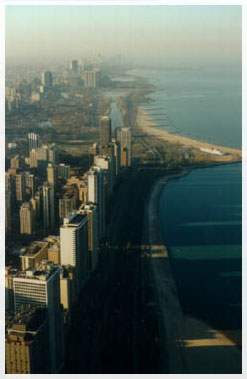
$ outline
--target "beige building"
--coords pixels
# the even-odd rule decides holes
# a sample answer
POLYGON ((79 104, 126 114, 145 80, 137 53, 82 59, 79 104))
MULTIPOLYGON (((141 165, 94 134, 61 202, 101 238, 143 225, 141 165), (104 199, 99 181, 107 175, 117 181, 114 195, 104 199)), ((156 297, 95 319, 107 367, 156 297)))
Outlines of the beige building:
POLYGON ((78 195, 81 202, 87 202, 88 200, 88 190, 87 179, 81 178, 75 177, 77 176, 71 176, 67 181, 67 185, 71 185, 74 184, 77 186, 79 193, 78 195))
MULTIPOLYGON (((125 128, 117 128, 117 141, 120 142, 121 146, 121 149, 125 148, 127 151, 127 166, 131 167, 132 157, 132 133, 130 128, 129 128, 123 127, 125 128)), ((122 152, 121 150, 121 154, 122 156, 122 152)))
POLYGON ((29 234, 29 235, 33 234, 34 228, 34 224, 35 220, 34 219, 34 215, 31 203, 29 202, 27 202, 22 204, 20 210, 19 209, 20 225, 20 233, 23 234, 29 234))
POLYGON ((36 241, 32 243, 29 247, 25 248, 26 250, 20 255, 21 263, 21 269, 24 271, 28 269, 32 269, 36 268, 37 269, 42 261, 43 260, 47 259, 48 255, 48 247, 49 243, 45 241, 36 241))
POLYGON ((48 250, 48 261, 52 261, 55 264, 60 265, 60 237, 58 236, 49 236, 42 240, 49 243, 48 250))
POLYGON ((16 193, 16 200, 19 201, 23 201, 24 199, 25 184, 24 179, 24 175, 21 173, 15 175, 16 193))
POLYGON ((57 181, 57 172, 56 168, 53 164, 49 163, 47 169, 47 182, 51 185, 55 186, 57 181))
POLYGON ((6 374, 47 374, 51 373, 50 355, 49 336, 49 328, 48 323, 47 310, 33 307, 25 307, 17 314, 6 312, 5 319, 6 323, 5 340, 5 352, 6 374))

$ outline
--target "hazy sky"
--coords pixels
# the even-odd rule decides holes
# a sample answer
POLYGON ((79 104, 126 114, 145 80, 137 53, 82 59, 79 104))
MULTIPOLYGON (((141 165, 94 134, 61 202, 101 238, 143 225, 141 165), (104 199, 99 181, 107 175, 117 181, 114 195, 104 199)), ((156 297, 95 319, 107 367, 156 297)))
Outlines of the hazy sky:
POLYGON ((161 6, 136 6, 132 5, 120 6, 87 6, 83 5, 75 6, 64 5, 58 6, 49 6, 45 5, 37 6, 6 6, 6 60, 15 59, 21 60, 30 57, 36 58, 71 57, 79 58, 91 52, 96 53, 100 52, 104 56, 119 53, 132 59, 141 59, 145 58, 172 61, 180 60, 197 61, 210 60, 214 61, 237 60, 241 59, 241 6, 161 6))

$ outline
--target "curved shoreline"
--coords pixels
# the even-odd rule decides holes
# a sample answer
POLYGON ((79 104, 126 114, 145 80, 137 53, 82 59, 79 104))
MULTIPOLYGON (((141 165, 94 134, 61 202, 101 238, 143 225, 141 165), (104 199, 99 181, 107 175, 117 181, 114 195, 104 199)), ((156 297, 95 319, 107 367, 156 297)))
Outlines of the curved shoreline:
POLYGON ((178 144, 189 147, 195 149, 205 149, 216 150, 228 155, 219 155, 208 153, 207 152, 207 156, 210 156, 214 160, 221 162, 230 162, 242 159, 242 151, 239 149, 232 148, 224 146, 208 143, 184 136, 172 134, 164 130, 160 130, 156 128, 157 124, 149 117, 148 112, 145 107, 138 106, 137 111, 136 122, 139 128, 145 133, 152 136, 157 137, 163 140, 173 144, 178 144))

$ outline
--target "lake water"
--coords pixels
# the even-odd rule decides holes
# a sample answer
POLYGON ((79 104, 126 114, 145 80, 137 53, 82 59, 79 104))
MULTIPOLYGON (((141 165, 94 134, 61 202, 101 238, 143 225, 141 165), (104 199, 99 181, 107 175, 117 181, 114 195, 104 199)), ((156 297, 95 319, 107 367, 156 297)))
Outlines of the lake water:
POLYGON ((218 328, 229 329, 241 327, 241 238, 242 227, 241 186, 241 164, 231 164, 216 167, 193 170, 188 176, 171 181, 165 186, 160 199, 159 210, 159 218, 165 241, 170 249, 171 262, 179 292, 181 303, 185 311, 202 318, 213 324, 218 328))
MULTIPOLYGON (((214 326, 222 329, 241 328, 241 233, 242 227, 241 222, 242 202, 241 164, 230 164, 222 166, 194 170, 187 176, 170 182, 165 186, 161 195, 159 207, 159 218, 165 241, 170 249, 171 263, 178 289, 181 303, 185 311, 209 322, 214 326)), ((192 70, 131 70, 133 75, 148 78, 160 90, 148 96, 152 101, 143 104, 157 123, 158 128, 225 146, 241 148, 241 73, 233 68, 226 69, 207 68, 192 70)))
POLYGON ((150 79, 153 84, 158 87, 158 91, 149 95, 151 102, 143 104, 147 109, 156 122, 158 128, 167 130, 172 133, 177 133, 204 141, 231 147, 241 148, 241 120, 242 116, 241 105, 241 71, 232 67, 228 69, 206 67, 198 69, 156 70, 131 70, 132 74, 136 76, 142 76, 150 79))

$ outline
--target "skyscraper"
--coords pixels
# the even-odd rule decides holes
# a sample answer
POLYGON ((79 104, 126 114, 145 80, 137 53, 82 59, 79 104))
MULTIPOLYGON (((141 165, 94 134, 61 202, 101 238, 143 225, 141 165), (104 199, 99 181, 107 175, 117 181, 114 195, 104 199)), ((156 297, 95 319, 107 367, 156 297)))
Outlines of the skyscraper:
POLYGON ((38 146, 39 148, 39 135, 35 133, 29 133, 28 136, 28 144, 29 152, 33 149, 37 148, 38 146))
POLYGON ((24 181, 24 177, 23 173, 20 173, 15 175, 16 189, 16 200, 19 201, 23 201, 24 199, 25 194, 24 193, 25 185, 24 181))
POLYGON ((60 305, 60 271, 59 267, 50 262, 43 261, 38 270, 20 271, 13 279, 14 300, 15 312, 19 312, 22 305, 31 304, 43 308, 47 308, 48 312, 49 328, 49 339, 51 363, 51 373, 58 373, 62 365, 64 357, 64 347, 63 320, 62 309, 60 305))
POLYGON ((5 352, 6 374, 47 374, 51 373, 51 367, 49 339, 49 325, 47 311, 45 308, 41 308, 26 306, 20 310, 18 314, 11 312, 6 312, 5 317, 6 322, 5 343, 5 352))
MULTIPOLYGON (((104 147, 106 148, 111 141, 111 119, 107 116, 102 116, 100 119, 99 128, 100 126, 100 144, 101 150, 105 148, 104 147)), ((102 152, 103 154, 103 151, 102 152)))
POLYGON ((33 234, 34 228, 34 218, 32 206, 30 202, 26 202, 22 204, 19 212, 20 222, 20 233, 23 234, 29 234, 29 235, 33 234))
POLYGON ((73 60, 71 63, 71 71, 76 74, 77 72, 78 74, 78 61, 77 60, 73 60))
POLYGON ((79 292, 88 275, 90 267, 89 263, 88 242, 88 219, 87 215, 86 215, 76 213, 68 218, 64 218, 64 224, 60 228, 60 251, 61 265, 65 266, 69 265, 76 268, 77 282, 77 288, 79 292))
POLYGON ((45 71, 41 73, 41 82, 44 87, 47 88, 47 89, 52 87, 53 82, 52 73, 49 71, 45 71))
POLYGON ((91 258, 91 268, 92 272, 96 267, 98 262, 98 240, 99 242, 98 235, 98 218, 97 207, 95 204, 89 203, 88 204, 84 204, 80 207, 79 212, 82 214, 86 214, 88 217, 88 251, 90 252, 91 258))
POLYGON ((98 86, 98 82, 100 74, 99 70, 87 70, 85 71, 84 72, 84 84, 86 88, 96 88, 98 86))
POLYGON ((55 225, 55 199, 54 186, 53 186, 48 183, 44 183, 43 188, 42 194, 44 195, 42 196, 43 202, 43 227, 46 229, 53 228, 55 225))
POLYGON ((12 228, 12 209, 11 198, 11 194, 9 190, 6 190, 5 193, 5 231, 7 232, 11 232, 12 228))
POLYGON ((98 221, 99 239, 101 239, 105 234, 105 196, 104 175, 104 171, 101 167, 93 166, 89 171, 87 177, 88 175, 88 201, 96 204, 98 208, 98 221))
POLYGON ((47 182, 51 185, 56 186, 57 176, 57 170, 55 166, 51 163, 49 163, 47 169, 47 182))
POLYGON ((126 148, 128 153, 127 164, 129 166, 131 166, 132 154, 132 136, 131 129, 129 128, 118 128, 117 131, 117 141, 120 142, 121 146, 121 149, 126 148))

